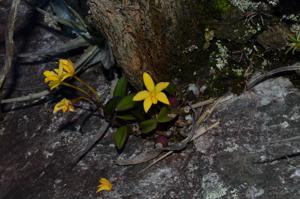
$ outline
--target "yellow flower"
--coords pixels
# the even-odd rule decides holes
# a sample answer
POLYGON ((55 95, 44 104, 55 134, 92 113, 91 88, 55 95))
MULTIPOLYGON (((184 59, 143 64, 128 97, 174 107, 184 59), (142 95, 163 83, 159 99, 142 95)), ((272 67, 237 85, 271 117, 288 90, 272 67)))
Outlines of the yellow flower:
POLYGON ((74 105, 73 105, 72 101, 65 98, 63 99, 55 105, 53 113, 55 113, 59 111, 65 112, 64 113, 68 111, 73 112, 75 111, 74 105))
POLYGON ((148 73, 144 72, 143 76, 143 80, 146 88, 148 90, 144 90, 139 92, 134 96, 133 101, 144 101, 143 105, 144 107, 145 112, 149 112, 147 111, 151 108, 152 104, 157 104, 158 100, 159 101, 165 104, 169 105, 170 103, 165 93, 161 92, 163 90, 168 87, 169 83, 170 82, 161 82, 155 85, 152 78, 148 73))
POLYGON ((69 60, 64 59, 60 59, 59 61, 59 65, 58 69, 54 69, 54 71, 48 71, 48 70, 43 73, 45 77, 44 83, 45 82, 49 86, 51 90, 57 87, 66 79, 75 75, 75 71, 73 63, 69 60))
POLYGON ((44 83, 45 82, 49 86, 51 90, 59 86, 64 79, 63 78, 62 73, 63 71, 58 70, 60 69, 56 69, 53 71, 48 71, 48 70, 43 73, 45 77, 44 83))
POLYGON ((71 60, 67 59, 60 59, 59 62, 59 70, 62 70, 63 72, 64 79, 69 78, 67 77, 72 77, 76 74, 75 73, 74 65, 71 60))
POLYGON ((99 181, 99 185, 98 185, 96 193, 100 192, 104 190, 109 191, 111 191, 112 187, 112 185, 110 181, 105 178, 101 178, 99 181))

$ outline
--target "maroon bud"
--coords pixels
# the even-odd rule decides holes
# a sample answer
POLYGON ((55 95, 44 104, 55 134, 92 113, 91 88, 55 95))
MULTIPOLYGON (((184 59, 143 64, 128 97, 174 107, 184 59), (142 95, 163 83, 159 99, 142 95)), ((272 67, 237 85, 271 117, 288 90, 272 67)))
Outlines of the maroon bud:
POLYGON ((169 146, 168 145, 168 139, 164 136, 158 136, 156 140, 156 147, 160 147, 161 148, 169 146))
POLYGON ((169 99, 170 105, 174 108, 176 108, 178 106, 178 102, 176 98, 174 97, 170 97, 169 99))

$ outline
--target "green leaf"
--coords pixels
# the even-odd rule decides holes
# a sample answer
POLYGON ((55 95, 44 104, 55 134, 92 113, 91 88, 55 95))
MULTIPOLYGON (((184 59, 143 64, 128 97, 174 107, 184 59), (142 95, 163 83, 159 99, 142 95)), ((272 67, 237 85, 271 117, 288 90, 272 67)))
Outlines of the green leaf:
POLYGON ((127 89, 127 85, 128 83, 126 78, 124 77, 123 77, 119 79, 115 87, 113 94, 114 97, 124 97, 126 95, 127 89))
POLYGON ((117 115, 117 118, 128 121, 135 121, 136 119, 136 117, 134 115, 130 114, 124 114, 122 115, 117 115))
POLYGON ((114 138, 115 144, 118 149, 122 149, 123 148, 126 141, 128 137, 129 129, 127 126, 121 126, 123 127, 119 127, 114 135, 114 138))
POLYGON ((162 107, 160 110, 160 111, 157 117, 157 121, 160 123, 165 123, 171 121, 173 118, 174 120, 174 117, 170 117, 167 115, 171 112, 170 111, 167 107, 162 107))
POLYGON ((118 104, 115 110, 118 111, 123 111, 128 110, 134 107, 136 103, 136 102, 133 101, 133 96, 135 95, 131 94, 133 95, 129 95, 121 99, 121 100, 118 104))
POLYGON ((111 99, 105 104, 104 108, 104 112, 107 114, 113 114, 115 111, 116 107, 120 101, 121 100, 120 97, 115 97, 111 99))
POLYGON ((176 85, 170 82, 169 86, 165 89, 166 92, 171 95, 175 95, 176 87, 176 85))
POLYGON ((158 124, 157 120, 155 119, 151 119, 147 120, 143 122, 142 121, 139 125, 141 132, 145 134, 150 132, 156 129, 158 124))
POLYGON ((134 115, 135 118, 140 121, 144 121, 145 119, 145 113, 143 108, 137 107, 137 109, 135 109, 131 110, 131 114, 134 115))

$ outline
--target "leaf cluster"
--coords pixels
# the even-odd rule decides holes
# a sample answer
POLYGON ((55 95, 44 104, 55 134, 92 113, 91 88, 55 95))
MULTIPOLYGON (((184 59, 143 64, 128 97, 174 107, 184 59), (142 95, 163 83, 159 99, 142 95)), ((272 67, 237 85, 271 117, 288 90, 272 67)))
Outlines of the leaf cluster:
POLYGON ((164 105, 158 106, 154 110, 147 113, 144 112, 142 103, 133 101, 134 94, 130 92, 127 79, 123 77, 118 80, 113 92, 113 97, 105 104, 104 111, 106 115, 110 120, 110 122, 118 128, 114 134, 114 141, 116 146, 119 150, 124 148, 126 141, 130 134, 148 134, 155 131, 159 126, 169 122, 174 119, 177 115, 172 114, 172 110, 168 107, 164 105), (131 128, 132 124, 136 124, 140 129, 136 132, 131 128))

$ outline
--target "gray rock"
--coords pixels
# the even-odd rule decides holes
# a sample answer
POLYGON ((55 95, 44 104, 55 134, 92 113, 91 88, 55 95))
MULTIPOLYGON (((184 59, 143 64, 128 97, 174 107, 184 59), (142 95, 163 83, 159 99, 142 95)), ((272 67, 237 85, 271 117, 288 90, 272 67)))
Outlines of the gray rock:
MULTIPOLYGON (((300 98, 300 91, 292 88, 292 85, 288 79, 282 78, 277 78, 266 81, 256 86, 252 91, 246 92, 223 105, 214 117, 221 120, 221 127, 217 130, 200 138, 195 143, 196 150, 203 151, 203 140, 209 140, 210 147, 205 146, 205 153, 200 157, 199 164, 202 164, 203 168, 200 172, 200 176, 211 176, 211 180, 216 179, 219 183, 214 186, 217 190, 213 191, 224 196, 224 198, 292 198, 294 199, 299 198, 299 178, 297 174, 300 162, 298 155, 300 148, 300 139, 295 139, 292 141, 279 141, 288 138, 292 138, 299 135, 300 127, 300 108, 299 104, 300 98)), ((199 198, 211 198, 204 194, 199 198)))
MULTIPOLYGON (((146 165, 123 167, 115 165, 114 161, 118 156, 112 141, 111 130, 105 138, 73 168, 66 167, 75 155, 83 149, 101 130, 102 122, 93 117, 84 128, 84 134, 79 133, 77 129, 79 124, 66 125, 81 118, 82 111, 74 115, 69 115, 62 117, 52 116, 49 105, 35 107, 6 114, 4 120, 0 125, 1 133, 0 145, 1 149, 0 168, 0 198, 58 198, 83 198, 87 199, 98 198, 143 198, 147 199, 192 198, 214 199, 221 198, 266 198, 285 198, 294 199, 299 198, 300 160, 295 154, 299 153, 300 139, 295 139, 291 141, 277 141, 298 136, 300 125, 300 92, 293 88, 289 80, 284 78, 279 78, 266 81, 256 86, 253 90, 234 97, 221 106, 211 119, 221 121, 221 126, 195 141, 194 148, 190 146, 180 153, 174 154, 160 162, 144 173, 138 174, 146 165), (96 188, 100 177, 107 177, 113 184, 113 190, 109 192, 95 193, 96 188), (37 126, 36 121, 41 121, 37 126)), ((144 140, 132 137, 124 151, 123 156, 132 157, 153 145, 144 140)))

